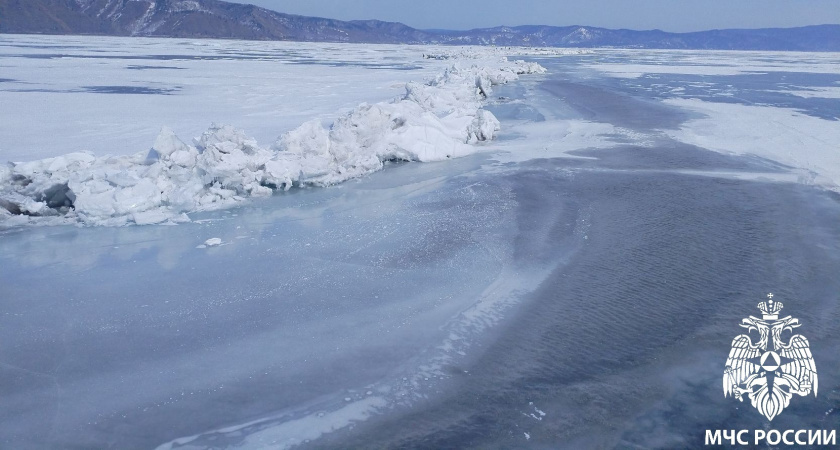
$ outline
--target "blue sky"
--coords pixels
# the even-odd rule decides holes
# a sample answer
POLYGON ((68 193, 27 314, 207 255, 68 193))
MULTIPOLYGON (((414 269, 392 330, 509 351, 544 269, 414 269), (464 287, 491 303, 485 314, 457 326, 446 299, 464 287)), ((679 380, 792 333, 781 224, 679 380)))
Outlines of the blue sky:
POLYGON ((417 28, 464 29, 502 25, 542 24, 547 25, 585 25, 612 28, 650 29, 656 28, 675 32, 704 30, 716 28, 743 28, 786 27, 840 22, 840 0, 578 0, 572 1, 554 0, 334 0, 227 0, 242 3, 250 3, 283 12, 348 20, 355 19, 376 19, 402 22, 417 28))

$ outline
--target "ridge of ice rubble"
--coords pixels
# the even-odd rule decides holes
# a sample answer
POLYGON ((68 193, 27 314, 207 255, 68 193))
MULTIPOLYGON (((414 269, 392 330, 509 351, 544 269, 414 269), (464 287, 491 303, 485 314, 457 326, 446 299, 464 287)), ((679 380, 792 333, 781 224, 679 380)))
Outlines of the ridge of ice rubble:
POLYGON ((58 157, 0 166, 0 227, 35 223, 53 224, 72 223, 113 226, 133 224, 176 223, 190 221, 185 213, 223 208, 252 197, 271 196, 274 190, 302 186, 328 186, 380 170, 386 161, 436 161, 463 156, 474 152, 473 143, 492 140, 501 126, 493 114, 482 109, 482 102, 491 91, 492 86, 516 80, 520 74, 543 73, 547 70, 535 62, 511 61, 504 57, 466 68, 454 65, 428 83, 407 83, 404 98, 389 102, 362 104, 326 128, 316 119, 284 134, 269 148, 264 148, 242 131, 227 125, 213 125, 190 145, 185 143, 168 128, 163 128, 150 150, 127 156, 96 156, 87 152, 72 153, 58 157))
POLYGON ((590 49, 576 48, 557 48, 535 47, 520 47, 506 46, 504 47, 485 47, 481 48, 467 47, 441 48, 436 51, 432 52, 423 53, 422 57, 425 59, 444 60, 450 60, 487 59, 489 53, 498 57, 515 56, 565 56, 574 55, 593 54, 594 50, 590 49))

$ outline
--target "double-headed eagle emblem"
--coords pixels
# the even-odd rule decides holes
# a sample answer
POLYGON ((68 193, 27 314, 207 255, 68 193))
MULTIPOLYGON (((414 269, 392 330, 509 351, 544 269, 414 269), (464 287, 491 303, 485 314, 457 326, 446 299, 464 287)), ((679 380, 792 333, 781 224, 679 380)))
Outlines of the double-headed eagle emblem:
POLYGON ((807 339, 799 334, 792 335, 786 344, 783 340, 783 333, 802 326, 798 320, 789 316, 779 319, 779 313, 783 307, 783 303, 773 300, 773 294, 768 294, 768 300, 757 304, 763 318, 751 316, 742 320, 740 326, 747 329, 749 333, 737 336, 732 342, 723 377, 723 390, 726 397, 731 394, 741 402, 747 394, 753 407, 771 421, 788 406, 793 395, 806 396, 812 392, 817 396, 818 378, 814 360, 807 339), (758 332, 758 341, 754 343, 749 334, 752 330, 758 332))

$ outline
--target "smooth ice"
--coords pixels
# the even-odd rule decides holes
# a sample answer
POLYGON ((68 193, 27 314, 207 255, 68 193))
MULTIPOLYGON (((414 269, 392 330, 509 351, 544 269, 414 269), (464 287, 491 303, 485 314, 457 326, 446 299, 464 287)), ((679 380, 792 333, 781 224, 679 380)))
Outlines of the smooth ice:
POLYGON ((250 418, 272 416, 270 423, 280 423, 374 397, 385 403, 413 401, 450 376, 447 354, 467 351, 471 337, 494 323, 517 290, 529 291, 552 261, 514 265, 517 205, 511 185, 463 176, 485 161, 468 158, 457 162, 394 166, 377 176, 331 189, 309 189, 274 197, 256 205, 205 215, 188 226, 108 228, 43 228, 10 233, 2 237, 5 317, 1 340, 6 350, 2 370, 7 390, 2 434, 22 447, 96 445, 114 438, 131 447, 148 447, 250 418), (213 238, 221 240, 218 246, 205 245, 213 238))

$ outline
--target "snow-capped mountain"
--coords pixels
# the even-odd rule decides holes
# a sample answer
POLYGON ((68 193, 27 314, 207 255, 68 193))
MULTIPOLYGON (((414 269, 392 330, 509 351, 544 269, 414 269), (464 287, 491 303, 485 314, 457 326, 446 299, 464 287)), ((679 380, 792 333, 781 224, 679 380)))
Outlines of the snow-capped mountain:
POLYGON ((206 37, 275 40, 327 41, 346 42, 397 42, 418 43, 433 40, 433 35, 400 24, 375 21, 349 22, 284 14, 254 6, 213 0, 0 0, 0 33, 80 34, 98 34, 128 36, 206 37))
POLYGON ((510 45, 523 46, 659 48, 840 51, 840 25, 825 25, 783 29, 717 30, 689 33, 670 33, 658 30, 642 31, 609 29, 581 26, 558 27, 540 26, 497 27, 464 31, 420 30, 398 23, 373 20, 345 21, 285 14, 254 6, 215 0, 0 0, 0 33, 87 34, 131 36, 203 37, 248 39, 344 42, 432 44, 510 45))

